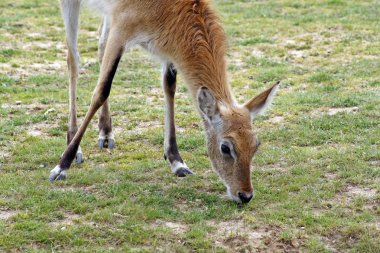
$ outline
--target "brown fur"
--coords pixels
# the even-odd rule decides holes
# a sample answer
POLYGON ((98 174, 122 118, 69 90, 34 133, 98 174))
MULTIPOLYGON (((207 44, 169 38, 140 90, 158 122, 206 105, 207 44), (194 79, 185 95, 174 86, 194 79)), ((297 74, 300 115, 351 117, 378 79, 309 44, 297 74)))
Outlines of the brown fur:
MULTIPOLYGON (((251 117, 262 111, 270 101, 277 87, 277 84, 242 106, 236 103, 227 80, 225 55, 227 42, 226 37, 218 18, 209 0, 97 0, 109 3, 111 23, 109 35, 104 51, 99 81, 94 93, 90 108, 82 125, 63 155, 59 166, 52 171, 51 179, 66 175, 61 172, 68 169, 87 126, 97 110, 108 98, 114 72, 125 45, 141 44, 145 48, 161 58, 167 64, 172 64, 182 73, 194 99, 198 104, 199 110, 205 124, 209 155, 215 169, 225 183, 232 198, 237 201, 247 202, 251 199, 253 190, 250 177, 251 165, 251 160, 257 149, 257 139, 252 129, 251 122, 251 117), (223 146, 228 145, 230 153, 221 152, 223 146), (246 198, 241 197, 242 192, 246 198)), ((168 67, 165 76, 174 79, 169 81, 164 79, 164 86, 168 116, 165 125, 170 130, 166 142, 172 166, 181 161, 180 166, 184 166, 178 152, 175 141, 174 110, 175 76, 168 75, 168 67)), ((182 174, 191 174, 186 168, 181 168, 182 174)))
POLYGON ((232 102, 232 97, 230 89, 227 83, 225 54, 226 52, 226 37, 218 18, 209 1, 205 0, 200 1, 188 0, 163 0, 159 1, 121 1, 113 8, 117 11, 114 15, 114 19, 120 19, 127 13, 134 13, 133 17, 133 21, 125 20, 128 31, 133 24, 134 32, 152 34, 152 39, 153 47, 159 55, 170 60, 181 72, 185 77, 194 96, 201 86, 205 86, 211 90, 218 99, 228 102, 232 102), (153 12, 148 12, 145 10, 156 10, 153 12))

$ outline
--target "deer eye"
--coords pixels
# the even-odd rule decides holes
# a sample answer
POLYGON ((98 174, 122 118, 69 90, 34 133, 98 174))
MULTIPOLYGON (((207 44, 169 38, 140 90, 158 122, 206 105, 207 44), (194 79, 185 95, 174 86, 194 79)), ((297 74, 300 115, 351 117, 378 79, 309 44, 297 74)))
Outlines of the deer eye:
POLYGON ((221 146, 221 150, 223 154, 229 155, 230 153, 230 149, 227 145, 223 144, 221 146))

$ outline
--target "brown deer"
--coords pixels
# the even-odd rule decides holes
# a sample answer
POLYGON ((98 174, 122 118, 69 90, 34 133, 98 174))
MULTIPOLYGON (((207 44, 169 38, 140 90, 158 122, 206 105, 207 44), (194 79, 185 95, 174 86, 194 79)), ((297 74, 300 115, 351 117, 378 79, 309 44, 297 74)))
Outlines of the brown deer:
POLYGON ((80 0, 60 0, 65 24, 68 49, 68 66, 70 74, 70 116, 67 137, 68 145, 59 163, 51 172, 49 181, 62 180, 66 178, 68 170, 75 157, 78 163, 82 161, 82 154, 79 145, 87 127, 97 110, 102 107, 99 119, 99 147, 114 148, 114 139, 108 102, 112 81, 123 53, 132 46, 138 44, 163 61, 163 87, 166 107, 164 156, 168 161, 174 174, 181 177, 192 173, 180 156, 177 146, 174 119, 174 98, 176 90, 177 69, 182 74, 203 120, 208 144, 208 153, 214 168, 226 186, 229 196, 237 202, 249 202, 254 194, 251 182, 251 161, 260 143, 251 126, 252 119, 269 105, 278 87, 278 83, 242 105, 238 104, 233 96, 227 79, 226 66, 226 37, 219 20, 209 0, 89 0, 89 2, 103 13, 104 17, 99 47, 99 56, 101 63, 101 68, 98 83, 94 91, 90 107, 79 130, 76 121, 76 87, 78 75, 79 58, 77 48, 77 37, 80 0))

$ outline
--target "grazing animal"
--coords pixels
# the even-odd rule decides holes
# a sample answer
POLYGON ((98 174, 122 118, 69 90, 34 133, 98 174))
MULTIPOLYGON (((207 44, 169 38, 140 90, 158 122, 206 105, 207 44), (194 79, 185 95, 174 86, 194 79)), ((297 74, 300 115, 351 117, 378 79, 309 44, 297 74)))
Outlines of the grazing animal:
POLYGON ((192 173, 181 157, 177 147, 174 118, 174 98, 176 90, 177 69, 182 74, 202 118, 204 123, 208 147, 208 153, 214 168, 226 186, 229 196, 237 202, 249 202, 254 194, 251 179, 251 161, 259 145, 259 141, 252 128, 251 120, 269 105, 278 87, 279 82, 242 105, 238 104, 233 96, 227 79, 226 66, 226 37, 219 20, 209 0, 88 0, 90 4, 100 10, 104 16, 99 45, 99 56, 101 67, 97 86, 94 91, 90 107, 81 126, 77 128, 76 103, 76 88, 78 76, 79 55, 77 48, 77 40, 80 0, 60 0, 65 25, 68 50, 67 62, 70 74, 70 113, 67 137, 67 147, 59 163, 50 173, 50 181, 66 179, 68 169, 73 161, 82 162, 82 153, 79 145, 87 127, 97 110, 102 107, 99 119, 99 147, 114 148, 114 139, 108 102, 112 81, 123 53, 135 44, 140 45, 163 62, 163 87, 166 106, 164 156, 168 161, 174 174, 181 177, 192 173))

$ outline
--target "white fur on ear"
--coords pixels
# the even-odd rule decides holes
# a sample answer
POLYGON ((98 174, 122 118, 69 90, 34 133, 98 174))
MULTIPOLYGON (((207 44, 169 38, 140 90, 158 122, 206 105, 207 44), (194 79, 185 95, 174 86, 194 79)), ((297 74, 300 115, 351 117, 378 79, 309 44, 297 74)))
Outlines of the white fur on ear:
POLYGON ((268 109, 271 104, 276 93, 279 87, 280 81, 278 81, 270 88, 255 97, 246 103, 244 106, 250 111, 252 118, 255 118, 257 115, 262 114, 268 109))
POLYGON ((213 117, 219 114, 217 103, 214 97, 210 91, 205 87, 203 87, 199 89, 197 97, 198 101, 198 105, 200 110, 205 117, 209 120, 212 121, 213 117))

